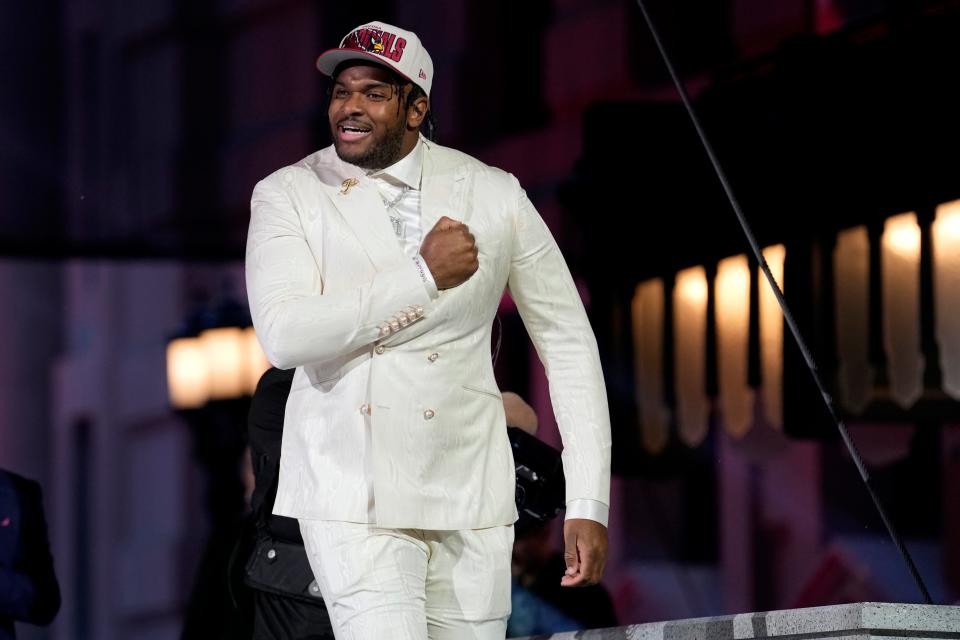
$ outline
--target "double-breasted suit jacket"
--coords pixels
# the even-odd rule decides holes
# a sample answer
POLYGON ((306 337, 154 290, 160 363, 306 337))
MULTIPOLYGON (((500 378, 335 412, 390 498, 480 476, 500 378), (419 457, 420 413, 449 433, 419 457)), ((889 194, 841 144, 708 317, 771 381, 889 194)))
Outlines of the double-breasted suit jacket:
POLYGON ((490 348, 493 318, 507 286, 548 374, 552 401, 564 444, 567 498, 609 502, 610 429, 606 397, 595 339, 570 273, 547 227, 513 176, 463 154, 424 140, 420 211, 425 235, 443 215, 466 222, 476 239, 480 269, 466 282, 431 298, 415 263, 402 252, 374 183, 359 168, 341 161, 330 146, 261 180, 254 190, 247 250, 247 289, 255 329, 269 360, 278 368, 297 368, 287 406, 275 513, 298 518, 366 522, 395 528, 467 529, 509 524, 516 519, 514 469, 500 394, 494 378, 490 348))

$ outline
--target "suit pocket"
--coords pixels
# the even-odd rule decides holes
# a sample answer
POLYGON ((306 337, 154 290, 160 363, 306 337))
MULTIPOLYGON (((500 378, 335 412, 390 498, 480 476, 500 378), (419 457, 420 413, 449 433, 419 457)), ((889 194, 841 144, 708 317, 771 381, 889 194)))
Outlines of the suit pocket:
POLYGON ((463 389, 471 392, 487 396, 498 401, 502 401, 502 397, 499 391, 495 391, 489 390, 474 386, 466 385, 462 385, 463 389))

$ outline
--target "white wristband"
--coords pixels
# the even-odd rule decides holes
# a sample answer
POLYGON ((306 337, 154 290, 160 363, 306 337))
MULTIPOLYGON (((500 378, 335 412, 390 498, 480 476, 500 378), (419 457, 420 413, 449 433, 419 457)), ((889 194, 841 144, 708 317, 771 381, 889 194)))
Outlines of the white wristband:
POLYGON ((589 499, 575 499, 566 504, 566 509, 565 520, 574 519, 588 519, 598 522, 606 527, 608 524, 609 510, 609 506, 598 501, 589 499))
POLYGON ((419 253, 412 258, 412 259, 426 288, 427 292, 431 299, 437 299, 439 292, 432 274, 426 264, 421 255, 419 253))

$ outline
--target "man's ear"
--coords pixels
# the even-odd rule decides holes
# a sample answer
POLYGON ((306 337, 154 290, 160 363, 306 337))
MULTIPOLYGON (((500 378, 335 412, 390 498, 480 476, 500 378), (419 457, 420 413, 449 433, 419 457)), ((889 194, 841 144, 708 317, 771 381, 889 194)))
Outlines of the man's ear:
POLYGON ((429 101, 427 97, 421 96, 414 101, 407 110, 407 125, 411 128, 418 128, 423 124, 429 109, 429 101))

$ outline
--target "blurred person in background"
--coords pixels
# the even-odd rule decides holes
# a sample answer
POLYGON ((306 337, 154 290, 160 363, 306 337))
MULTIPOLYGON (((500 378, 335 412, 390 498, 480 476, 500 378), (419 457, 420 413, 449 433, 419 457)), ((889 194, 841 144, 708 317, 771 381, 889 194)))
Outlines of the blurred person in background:
POLYGON ((14 622, 21 622, 44 626, 51 623, 59 610, 61 602, 60 593, 49 546, 40 485, 36 482, 0 468, 0 640, 12 640, 15 636, 14 622))
POLYGON ((512 596, 513 609, 508 624, 508 637, 549 634, 570 631, 614 627, 618 624, 612 601, 605 587, 601 584, 592 585, 573 591, 562 587, 556 577, 558 571, 563 571, 565 564, 562 550, 555 547, 553 522, 549 522, 518 537, 514 544, 512 560, 513 583, 512 596))
MULTIPOLYGON (((587 586, 574 591, 562 587, 556 577, 566 569, 563 552, 554 545, 555 523, 551 520, 524 532, 519 532, 513 546, 512 561, 513 582, 511 592, 512 610, 507 627, 507 637, 529 636, 587 629, 614 627, 618 624, 612 601, 605 587, 600 584, 587 586)), ((538 429, 538 418, 533 408, 515 393, 506 391, 502 393, 507 426, 518 428, 535 437, 538 429)))
POLYGON ((244 582, 253 592, 253 640, 332 640, 334 636, 327 611, 309 566, 297 520, 271 513, 276 496, 285 408, 295 371, 270 368, 261 377, 251 402, 248 426, 248 435, 254 480, 254 486, 250 501, 253 543, 245 563, 244 582))

